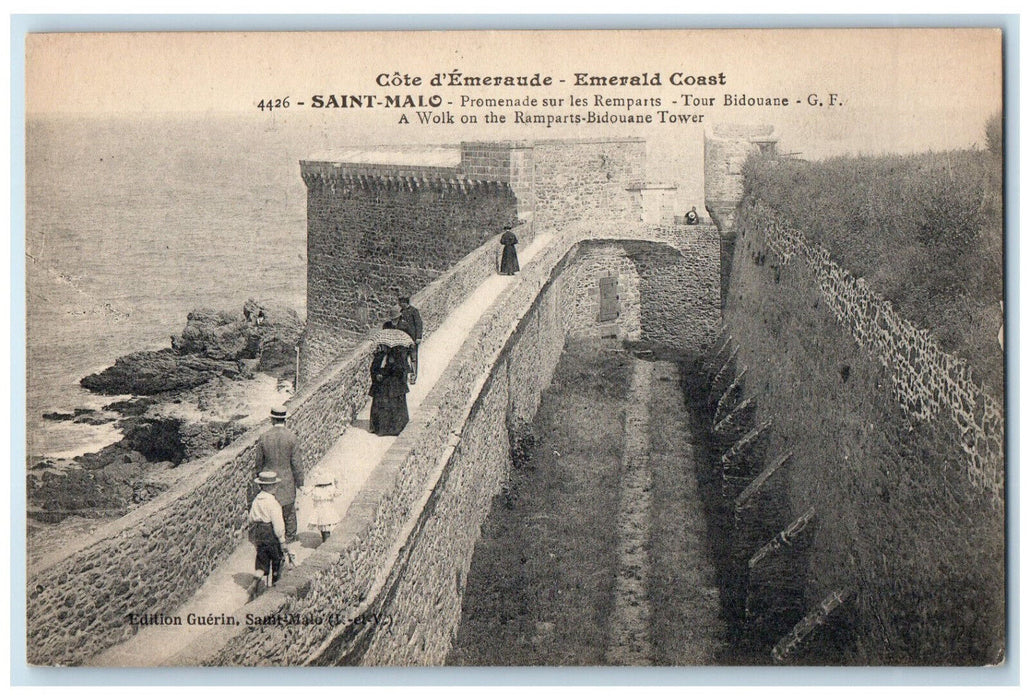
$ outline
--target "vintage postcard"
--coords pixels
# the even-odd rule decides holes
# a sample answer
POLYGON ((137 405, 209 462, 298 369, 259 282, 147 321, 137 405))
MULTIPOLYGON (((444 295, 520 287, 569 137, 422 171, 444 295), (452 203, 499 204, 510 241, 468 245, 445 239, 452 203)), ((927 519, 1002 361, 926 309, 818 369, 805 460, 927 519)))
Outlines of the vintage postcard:
POLYGON ((1006 664, 1003 32, 999 27, 827 29, 30 34, 26 40, 26 655, 29 666, 167 667, 332 666, 997 666, 1006 664))

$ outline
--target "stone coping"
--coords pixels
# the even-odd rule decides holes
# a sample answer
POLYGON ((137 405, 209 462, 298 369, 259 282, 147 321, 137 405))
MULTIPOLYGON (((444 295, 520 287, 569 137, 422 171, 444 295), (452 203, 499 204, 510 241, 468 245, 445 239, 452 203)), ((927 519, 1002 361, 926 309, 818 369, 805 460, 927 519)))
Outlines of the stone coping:
POLYGON ((316 153, 306 159, 305 162, 322 162, 387 166, 412 166, 457 167, 461 164, 461 149, 457 146, 385 146, 373 148, 338 149, 316 153))

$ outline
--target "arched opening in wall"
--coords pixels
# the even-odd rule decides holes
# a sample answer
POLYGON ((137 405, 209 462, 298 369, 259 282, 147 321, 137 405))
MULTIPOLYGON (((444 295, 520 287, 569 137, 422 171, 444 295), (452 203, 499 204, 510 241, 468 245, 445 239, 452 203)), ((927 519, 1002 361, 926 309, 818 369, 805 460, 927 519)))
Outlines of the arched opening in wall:
POLYGON ((612 338, 629 344, 628 348, 664 358, 675 358, 700 355, 710 346, 720 322, 718 291, 713 285, 704 260, 691 258, 668 243, 642 240, 593 240, 581 243, 576 259, 569 264, 566 304, 570 310, 569 330, 570 336, 612 338))

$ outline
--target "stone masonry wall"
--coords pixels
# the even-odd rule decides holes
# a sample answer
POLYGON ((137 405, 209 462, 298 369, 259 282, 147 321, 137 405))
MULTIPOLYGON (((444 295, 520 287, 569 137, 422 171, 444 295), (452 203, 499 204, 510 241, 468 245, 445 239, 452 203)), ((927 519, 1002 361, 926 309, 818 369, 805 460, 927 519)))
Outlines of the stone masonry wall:
MULTIPOLYGON (((451 616, 452 594, 445 589, 457 585, 454 571, 467 565, 478 531, 475 518, 483 519, 507 466, 507 416, 528 420, 541 387, 546 385, 564 338, 564 331, 527 316, 570 243, 564 239, 546 248, 520 273, 519 280, 484 313, 416 416, 388 452, 350 508, 338 532, 301 566, 285 575, 277 588, 243 609, 249 614, 314 615, 336 610, 350 619, 373 618, 390 623, 333 627, 296 625, 217 630, 178 658, 175 664, 240 665, 376 662, 388 657, 391 663, 424 663, 446 653, 449 643, 448 620, 460 611, 460 604, 451 616), (439 526, 445 529, 447 537, 428 546, 445 548, 447 556, 419 554, 411 571, 420 571, 417 591, 398 596, 390 593, 405 580, 413 549, 411 536, 439 526), (488 380, 501 387, 508 376, 514 389, 502 402, 498 397, 478 399, 488 380), (528 345, 522 355, 512 350, 511 337, 540 338, 538 345, 528 345), (438 484, 445 473, 444 483, 464 485, 446 497, 438 484), (488 422, 468 422, 476 404, 480 415, 490 417, 488 422), (418 640, 398 643, 399 635, 414 635, 413 625, 418 626, 418 640), (433 513, 461 514, 457 519, 437 520, 433 513), (509 371, 502 358, 512 358, 521 369, 509 371), (388 650, 366 656, 369 643, 388 650), (468 479, 449 476, 465 470, 475 470, 468 479), (408 610, 417 610, 417 625, 406 617, 408 610), (482 406, 502 407, 499 413, 482 406)), ((559 314, 565 306, 550 301, 544 306, 559 314)))
POLYGON ((758 125, 718 124, 706 131, 704 145, 705 207, 721 234, 721 254, 720 287, 721 299, 725 300, 727 296, 736 239, 736 211, 743 194, 742 166, 749 156, 762 150, 762 144, 756 140, 772 139, 773 126, 758 125))
POLYGON ((517 222, 515 194, 505 182, 468 181, 459 177, 397 177, 389 175, 345 176, 329 172, 312 173, 311 166, 304 172, 308 191, 308 258, 307 325, 322 343, 342 331, 363 332, 394 315, 397 293, 413 295, 491 237, 499 235, 505 225, 517 222))
POLYGON ((532 221, 533 203, 533 144, 529 142, 462 142, 461 147, 461 164, 463 173, 471 180, 482 180, 508 183, 517 200, 517 216, 520 221, 532 221))
POLYGON ((573 272, 563 277, 562 284, 570 287, 566 297, 572 310, 571 332, 578 335, 616 335, 631 341, 642 341, 658 351, 701 354, 706 350, 717 333, 721 322, 718 288, 718 236, 711 227, 667 227, 649 227, 657 238, 675 241, 676 247, 641 241, 610 241, 582 244, 583 252, 573 272), (599 324, 600 297, 599 278, 617 276, 620 312, 616 320, 599 324))
POLYGON ((614 335, 627 340, 636 341, 640 339, 640 322, 641 308, 640 279, 636 268, 621 244, 607 243, 586 246, 578 260, 560 282, 564 288, 564 298, 571 311, 570 333, 577 336, 605 336, 614 335), (600 291, 599 280, 604 277, 616 277, 619 302, 619 315, 614 321, 598 322, 600 310, 600 291))
MULTIPOLYGON (((752 204, 742 209, 725 320, 737 361, 731 375, 740 372, 739 397, 751 397, 757 426, 771 420, 764 462, 753 465, 755 474, 782 454, 794 456, 780 471, 790 511, 778 528, 815 506, 807 563, 797 582, 803 592, 805 610, 812 610, 832 592, 853 591, 848 664, 993 664, 1005 654, 1004 425, 1002 409, 971 379, 963 362, 942 352, 924 331, 914 327, 799 232, 782 228, 763 206, 752 204)), ((784 620, 783 634, 798 620, 784 620)))
MULTIPOLYGON (((553 237, 479 320, 443 376, 355 500, 335 535, 301 566, 285 575, 277 588, 239 611, 236 616, 274 614, 319 616, 331 610, 350 620, 374 620, 375 624, 291 625, 215 629, 171 663, 183 665, 378 664, 429 664, 444 659, 459 612, 464 577, 481 522, 508 469, 508 431, 530 420, 559 356, 566 332, 572 323, 572 306, 562 297, 563 281, 584 251, 581 240, 606 233, 586 225, 547 233, 553 237)), ((693 241, 713 238, 698 230, 665 231, 639 226, 617 229, 624 235, 649 240, 660 234, 688 249, 693 241)))
POLYGON ((642 138, 603 141, 536 142, 533 152, 533 182, 535 201, 534 223, 539 228, 555 228, 568 223, 588 221, 602 222, 613 221, 639 222, 643 209, 636 192, 629 189, 645 179, 646 144, 642 138))
POLYGON ((971 485, 988 493, 997 507, 1003 507, 1005 474, 1003 407, 975 382, 966 361, 942 351, 926 330, 918 328, 896 313, 890 303, 877 296, 867 284, 833 262, 825 249, 808 243, 800 232, 780 226, 770 212, 759 205, 747 213, 750 228, 763 234, 769 251, 785 266, 795 259, 810 270, 828 307, 842 327, 889 373, 889 384, 894 398, 915 421, 942 420, 954 428, 956 454, 962 454, 965 471, 971 485))
POLYGON ((261 430, 252 429, 229 447, 210 458, 198 471, 182 481, 179 487, 94 533, 88 543, 74 542, 75 551, 44 560, 29 576, 27 584, 27 657, 30 665, 80 665, 99 652, 130 637, 136 630, 127 620, 129 614, 170 613, 187 600, 220 561, 242 540, 249 481, 254 462, 254 445, 261 430))
POLYGON ((354 344, 354 337, 393 315, 397 294, 418 291, 486 240, 500 233, 505 224, 527 223, 534 232, 581 220, 639 221, 642 212, 639 199, 631 189, 644 180, 645 142, 641 139, 598 139, 575 141, 505 142, 466 142, 460 146, 460 162, 453 167, 377 165, 361 163, 302 162, 302 174, 308 189, 308 261, 307 328, 301 344, 300 377, 306 383, 335 356, 354 344))
MULTIPOLYGON (((68 550, 43 561, 31 572, 28 584, 27 617, 29 621, 28 652, 30 663, 75 665, 132 636, 136 629, 126 621, 126 614, 171 613, 194 593, 216 564, 242 542, 254 459, 253 446, 264 427, 247 432, 230 447, 209 458, 195 473, 162 496, 95 532, 87 543, 77 542, 68 550), (166 574, 172 567, 178 572, 174 578, 166 574)), ((322 371, 318 381, 304 388, 290 402, 289 426, 299 435, 303 467, 310 468, 336 441, 367 399, 372 342, 366 338, 322 371)), ((497 238, 488 241, 433 283, 413 296, 413 302, 422 312, 427 336, 485 279, 496 272, 497 238)), ((515 231, 521 240, 532 241, 532 234, 520 228, 515 231)))
POLYGON ((392 624, 373 631, 371 642, 361 661, 363 665, 439 665, 444 663, 459 624, 465 582, 480 529, 511 468, 508 426, 531 418, 538 406, 540 394, 549 382, 564 343, 565 331, 561 318, 562 306, 551 303, 552 289, 546 290, 522 322, 485 385, 461 432, 461 437, 428 509, 423 513, 424 520, 406 546, 411 555, 395 572, 396 580, 383 607, 392 624))

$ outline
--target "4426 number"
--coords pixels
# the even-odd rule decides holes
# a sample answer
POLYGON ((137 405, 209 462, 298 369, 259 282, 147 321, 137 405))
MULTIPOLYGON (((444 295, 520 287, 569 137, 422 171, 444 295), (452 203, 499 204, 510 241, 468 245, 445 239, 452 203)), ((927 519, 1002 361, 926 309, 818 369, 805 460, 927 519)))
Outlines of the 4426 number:
POLYGON ((290 107, 290 99, 288 95, 287 97, 271 99, 262 99, 257 105, 258 109, 264 111, 290 107))

